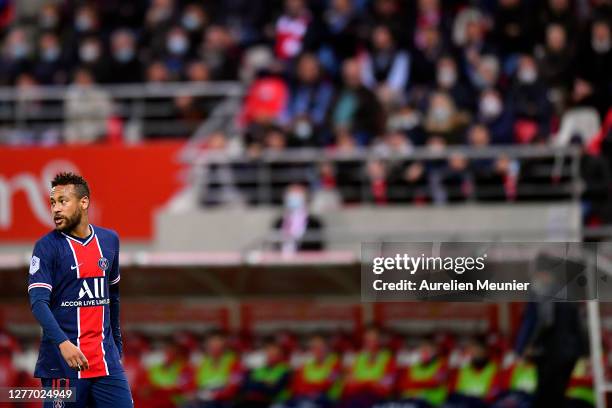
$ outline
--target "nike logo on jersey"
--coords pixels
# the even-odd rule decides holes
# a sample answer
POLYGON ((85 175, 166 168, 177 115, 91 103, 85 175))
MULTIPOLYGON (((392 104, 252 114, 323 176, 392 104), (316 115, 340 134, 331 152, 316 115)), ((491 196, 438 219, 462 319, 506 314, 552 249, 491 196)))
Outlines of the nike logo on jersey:
POLYGON ((71 270, 75 270, 76 269, 82 265, 82 263, 81 263, 77 265, 71 265, 71 270))

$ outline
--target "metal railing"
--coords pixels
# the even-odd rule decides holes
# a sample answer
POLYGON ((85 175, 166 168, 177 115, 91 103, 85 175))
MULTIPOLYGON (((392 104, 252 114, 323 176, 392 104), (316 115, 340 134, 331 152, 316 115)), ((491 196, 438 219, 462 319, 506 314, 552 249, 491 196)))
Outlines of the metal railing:
MULTIPOLYGON (((109 114, 123 120, 130 141, 137 141, 142 138, 153 137, 190 137, 210 118, 219 116, 217 106, 226 99, 239 100, 243 94, 243 86, 240 82, 220 81, 218 82, 190 82, 144 83, 113 85, 96 85, 92 88, 107 98, 112 106, 109 114), (202 121, 187 121, 182 119, 174 102, 176 96, 187 96, 197 99, 196 108, 202 116, 202 121)), ((66 101, 71 92, 77 92, 77 86, 59 86, 0 87, 0 142, 21 143, 20 135, 30 135, 34 139, 46 132, 56 132, 61 142, 67 119, 66 101)), ((100 112, 93 112, 91 119, 100 120, 100 112)), ((224 118, 227 124, 235 112, 228 113, 224 118)), ((81 115, 78 120, 88 120, 87 115, 81 115)))
MULTIPOLYGON (((466 146, 448 148, 441 151, 424 148, 418 148, 408 153, 382 154, 374 150, 363 149, 350 152, 332 151, 317 149, 291 149, 275 152, 265 152, 255 159, 243 155, 236 157, 223 152, 200 151, 196 154, 192 151, 189 163, 192 167, 192 184, 201 203, 212 205, 238 201, 261 205, 279 204, 286 186, 292 183, 316 184, 319 166, 323 163, 330 163, 335 170, 342 169, 349 174, 348 181, 338 181, 336 187, 344 201, 363 203, 369 201, 370 186, 366 168, 370 161, 380 161, 388 169, 403 169, 411 163, 420 162, 426 165, 444 162, 456 155, 461 155, 469 161, 506 157, 514 163, 517 170, 515 175, 517 192, 515 198, 510 198, 503 188, 501 180, 498 185, 481 184, 476 176, 472 183, 475 191, 471 194, 459 191, 429 176, 421 191, 428 196, 428 201, 439 203, 451 201, 477 201, 481 200, 504 201, 512 199, 537 201, 551 199, 578 200, 584 189, 580 174, 581 151, 578 147, 525 146, 491 147, 475 149, 466 146), (440 190, 443 198, 439 199, 440 190)), ((387 194, 390 202, 410 202, 409 198, 403 197, 401 193, 407 186, 388 181, 387 194)))

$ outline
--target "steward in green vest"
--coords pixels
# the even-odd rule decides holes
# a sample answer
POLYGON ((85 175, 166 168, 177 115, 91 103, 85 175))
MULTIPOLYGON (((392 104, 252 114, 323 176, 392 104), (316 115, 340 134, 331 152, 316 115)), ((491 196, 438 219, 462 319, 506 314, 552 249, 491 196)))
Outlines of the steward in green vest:
POLYGON ((235 353, 228 349, 226 336, 220 332, 214 332, 207 337, 204 355, 197 365, 195 376, 196 384, 198 388, 197 396, 200 403, 200 408, 216 408, 228 406, 237 395, 242 379, 242 369, 239 359, 235 353))
POLYGON ((289 387, 291 373, 284 350, 275 340, 265 342, 265 364, 250 371, 247 376, 245 383, 241 392, 242 402, 237 406, 247 408, 252 408, 267 407, 272 404, 282 402, 287 400, 289 396, 289 387))
POLYGON ((340 360, 337 354, 330 352, 329 346, 323 335, 315 335, 310 338, 308 351, 310 356, 304 364, 298 368, 293 377, 291 387, 292 400, 284 405, 289 407, 314 406, 320 408, 332 407, 334 399, 337 399, 341 384, 339 382, 341 371, 340 360))
POLYGON ((531 407, 533 399, 533 395, 537 387, 537 367, 534 362, 527 358, 525 359, 520 359, 513 363, 508 369, 504 371, 502 388, 504 389, 501 394, 496 400, 495 406, 523 408, 531 407))
POLYGON ((363 345, 362 349, 355 357, 354 361, 349 369, 343 386, 341 406, 354 407, 369 406, 387 400, 392 392, 395 379, 395 359, 391 351, 382 346, 381 333, 377 327, 369 327, 364 333, 362 341, 363 345))
POLYGON ((570 400, 570 406, 582 406, 586 407, 595 405, 595 394, 593 388, 593 380, 590 362, 588 358, 584 357, 579 359, 574 367, 566 393, 567 400, 570 400))
POLYGON ((449 375, 449 371, 447 361, 439 352, 431 340, 425 339, 418 348, 418 362, 408 367, 401 373, 397 383, 397 391, 400 399, 405 403, 409 403, 414 406, 423 407, 436 407, 442 405, 446 400, 448 391, 447 386, 449 375))
POLYGON ((193 371, 188 363, 189 357, 189 351, 173 341, 166 346, 164 360, 147 368, 148 379, 152 387, 157 406, 173 406, 183 402, 185 394, 193 392, 195 388, 193 371))
POLYGON ((460 404, 472 408, 488 407, 491 401, 499 394, 500 388, 500 379, 498 365, 491 357, 486 345, 483 341, 475 341, 468 347, 468 353, 471 357, 469 363, 462 366, 458 370, 452 387, 453 391, 449 398, 449 402, 453 404, 460 404))

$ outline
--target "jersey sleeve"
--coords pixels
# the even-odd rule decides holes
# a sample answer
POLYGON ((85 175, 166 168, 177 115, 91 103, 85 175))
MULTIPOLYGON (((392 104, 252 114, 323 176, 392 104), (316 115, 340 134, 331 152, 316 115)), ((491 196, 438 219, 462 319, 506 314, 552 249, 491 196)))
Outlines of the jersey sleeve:
POLYGON ((35 244, 32 256, 30 261, 28 283, 28 292, 36 288, 46 289, 47 290, 52 291, 53 285, 53 266, 54 262, 53 255, 53 251, 49 244, 40 241, 35 244))
POLYGON ((119 239, 117 235, 115 235, 116 239, 116 251, 110 271, 109 278, 109 285, 114 285, 118 284, 120 280, 119 257, 119 249, 120 251, 119 239))

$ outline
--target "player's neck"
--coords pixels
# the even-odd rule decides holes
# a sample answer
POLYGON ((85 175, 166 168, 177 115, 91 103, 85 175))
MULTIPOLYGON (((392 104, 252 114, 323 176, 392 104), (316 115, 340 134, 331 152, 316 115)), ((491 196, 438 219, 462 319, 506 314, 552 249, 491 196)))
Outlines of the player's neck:
POLYGON ((78 238, 84 239, 88 237, 91 233, 92 232, 89 225, 87 218, 83 218, 79 224, 72 230, 70 231, 69 235, 71 235, 78 238))

